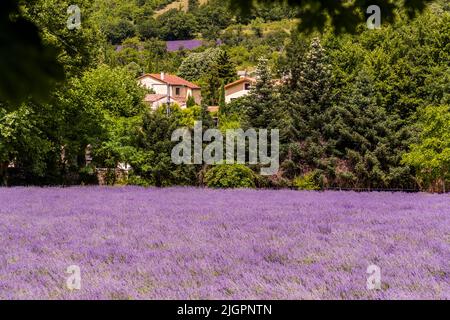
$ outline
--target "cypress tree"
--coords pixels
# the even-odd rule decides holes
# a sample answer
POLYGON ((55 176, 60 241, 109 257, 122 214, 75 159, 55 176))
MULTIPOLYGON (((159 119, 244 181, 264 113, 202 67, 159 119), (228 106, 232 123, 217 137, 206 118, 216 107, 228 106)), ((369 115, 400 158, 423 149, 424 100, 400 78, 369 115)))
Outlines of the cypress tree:
POLYGON ((192 95, 189 95, 187 100, 186 102, 186 106, 189 108, 196 105, 195 99, 194 99, 192 95))
POLYGON ((224 81, 222 79, 221 84, 221 85, 219 93, 219 112, 221 113, 225 113, 226 110, 225 93, 224 81))

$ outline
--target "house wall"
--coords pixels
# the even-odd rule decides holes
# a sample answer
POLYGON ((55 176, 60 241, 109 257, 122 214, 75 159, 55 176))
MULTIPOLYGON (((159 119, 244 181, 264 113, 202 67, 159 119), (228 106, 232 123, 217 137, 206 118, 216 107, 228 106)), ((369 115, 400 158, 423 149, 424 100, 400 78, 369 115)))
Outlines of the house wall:
POLYGON ((225 90, 225 102, 228 103, 233 99, 241 97, 247 95, 249 92, 249 90, 245 90, 245 83, 248 83, 246 82, 241 82, 243 83, 239 83, 230 87, 225 90))
POLYGON ((164 83, 153 78, 149 77, 145 77, 139 80, 139 82, 145 87, 149 89, 153 89, 154 90, 156 94, 167 94, 167 85, 164 83))
POLYGON ((201 103, 202 98, 201 97, 201 90, 199 89, 191 89, 191 93, 196 103, 196 104, 200 105, 201 103))
POLYGON ((191 89, 184 86, 171 86, 171 96, 175 97, 179 97, 184 99, 187 98, 188 94, 188 91, 191 89), (180 90, 180 92, 177 96, 176 93, 176 88, 179 88, 180 90))
POLYGON ((242 82, 234 85, 225 89, 225 95, 229 95, 240 91, 244 90, 244 82, 242 82))

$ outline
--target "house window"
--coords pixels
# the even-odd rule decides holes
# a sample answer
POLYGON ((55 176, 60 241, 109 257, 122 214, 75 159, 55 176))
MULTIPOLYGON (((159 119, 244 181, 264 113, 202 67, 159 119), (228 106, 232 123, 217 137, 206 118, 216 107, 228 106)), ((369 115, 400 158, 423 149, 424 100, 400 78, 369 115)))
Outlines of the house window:
POLYGON ((180 96, 180 88, 178 87, 176 88, 175 89, 175 94, 176 96, 180 96))
POLYGON ((250 85, 251 87, 250 83, 245 83, 244 86, 245 90, 250 90, 250 85))

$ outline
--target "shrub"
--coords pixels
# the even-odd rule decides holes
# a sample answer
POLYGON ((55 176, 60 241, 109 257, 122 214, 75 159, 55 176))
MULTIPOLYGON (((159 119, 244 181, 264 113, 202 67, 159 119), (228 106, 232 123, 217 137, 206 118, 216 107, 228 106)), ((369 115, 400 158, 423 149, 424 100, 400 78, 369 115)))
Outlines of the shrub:
POLYGON ((312 171, 301 176, 294 178, 293 184, 297 189, 302 190, 319 190, 320 188, 317 182, 316 181, 316 172, 312 171))
POLYGON ((142 177, 137 175, 131 174, 128 179, 127 184, 130 185, 134 185, 138 186, 147 187, 151 186, 151 184, 149 181, 142 177))
POLYGON ((217 188, 256 188, 256 174, 250 169, 244 165, 240 164, 220 164, 212 167, 205 175, 205 182, 208 187, 217 188))

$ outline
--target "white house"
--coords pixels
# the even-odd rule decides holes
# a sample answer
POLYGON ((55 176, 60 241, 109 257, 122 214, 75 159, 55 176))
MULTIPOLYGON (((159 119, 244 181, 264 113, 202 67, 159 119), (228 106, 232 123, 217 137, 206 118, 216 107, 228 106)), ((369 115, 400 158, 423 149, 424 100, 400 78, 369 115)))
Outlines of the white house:
POLYGON ((186 102, 189 96, 192 96, 197 104, 201 104, 201 88, 198 86, 190 82, 175 75, 167 74, 163 72, 159 74, 146 74, 138 78, 138 82, 143 86, 154 91, 154 94, 147 94, 144 101, 148 103, 154 110, 160 105, 170 102, 179 104, 182 108, 186 108, 186 102))
POLYGON ((252 85, 256 84, 256 79, 248 77, 241 77, 241 78, 235 81, 224 86, 225 92, 225 102, 228 103, 232 101, 234 99, 244 96, 248 94, 252 85))

